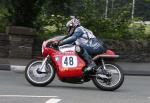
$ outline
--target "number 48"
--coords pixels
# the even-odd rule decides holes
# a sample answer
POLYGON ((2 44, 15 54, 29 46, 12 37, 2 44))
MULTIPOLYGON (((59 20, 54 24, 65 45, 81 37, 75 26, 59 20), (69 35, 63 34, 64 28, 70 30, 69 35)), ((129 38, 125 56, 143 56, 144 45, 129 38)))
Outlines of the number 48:
POLYGON ((64 63, 67 67, 69 65, 72 66, 74 64, 73 57, 66 57, 64 61, 64 63))

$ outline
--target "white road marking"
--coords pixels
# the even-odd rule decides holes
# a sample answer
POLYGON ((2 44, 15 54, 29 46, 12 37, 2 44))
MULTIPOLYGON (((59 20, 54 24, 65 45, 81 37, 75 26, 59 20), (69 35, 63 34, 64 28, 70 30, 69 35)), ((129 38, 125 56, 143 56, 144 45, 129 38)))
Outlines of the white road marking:
POLYGON ((41 96, 29 95, 0 95, 0 97, 17 97, 30 98, 56 98, 58 96, 41 96))
POLYGON ((61 101, 61 99, 50 99, 45 102, 46 103, 57 103, 61 101))
POLYGON ((21 98, 19 97, 24 98, 52 98, 48 100, 44 103, 57 103, 63 99, 57 99, 58 96, 42 96, 28 95, 0 95, 0 97, 13 97, 17 98, 15 97, 21 98))

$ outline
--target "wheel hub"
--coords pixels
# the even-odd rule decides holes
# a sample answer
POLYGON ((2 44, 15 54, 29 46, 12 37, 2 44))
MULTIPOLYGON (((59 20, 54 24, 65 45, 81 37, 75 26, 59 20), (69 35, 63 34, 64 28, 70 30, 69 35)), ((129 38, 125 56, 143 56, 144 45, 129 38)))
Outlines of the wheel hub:
POLYGON ((33 71, 33 75, 36 77, 45 77, 46 75, 47 74, 41 73, 40 72, 39 74, 38 69, 34 69, 33 71))

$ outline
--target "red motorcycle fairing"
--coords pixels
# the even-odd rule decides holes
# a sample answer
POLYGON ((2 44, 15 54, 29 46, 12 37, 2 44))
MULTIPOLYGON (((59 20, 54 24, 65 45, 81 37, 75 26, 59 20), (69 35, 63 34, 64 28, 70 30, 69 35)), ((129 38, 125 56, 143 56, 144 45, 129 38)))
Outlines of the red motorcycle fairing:
POLYGON ((50 55, 55 68, 56 68, 58 77, 60 78, 71 77, 82 77, 83 75, 83 68, 84 68, 86 64, 85 63, 75 52, 71 51, 62 52, 55 50, 52 48, 44 48, 44 50, 43 55, 45 56, 50 55))

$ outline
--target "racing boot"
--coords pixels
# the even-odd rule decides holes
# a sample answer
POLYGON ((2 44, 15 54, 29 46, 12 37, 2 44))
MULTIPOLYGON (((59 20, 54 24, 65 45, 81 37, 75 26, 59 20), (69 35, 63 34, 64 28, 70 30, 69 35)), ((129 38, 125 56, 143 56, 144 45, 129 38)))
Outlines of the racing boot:
POLYGON ((95 70, 97 66, 94 61, 93 61, 91 57, 84 48, 83 48, 79 46, 77 48, 76 46, 76 51, 82 59, 86 62, 87 66, 84 70, 84 73, 89 73, 95 71, 95 70))
POLYGON ((91 61, 90 64, 87 64, 87 68, 83 71, 86 73, 86 72, 91 73, 97 72, 96 71, 96 67, 97 67, 95 63, 93 62, 95 61, 91 61))

